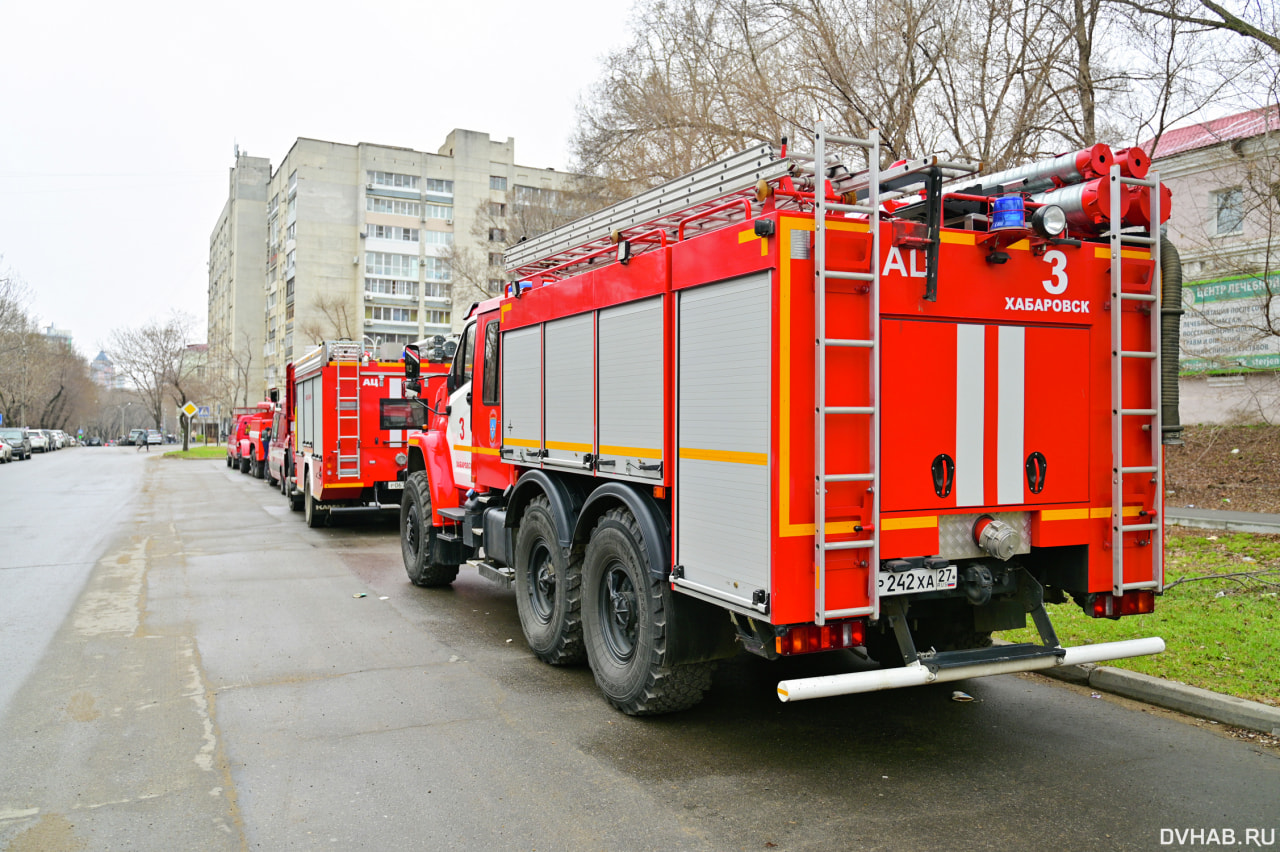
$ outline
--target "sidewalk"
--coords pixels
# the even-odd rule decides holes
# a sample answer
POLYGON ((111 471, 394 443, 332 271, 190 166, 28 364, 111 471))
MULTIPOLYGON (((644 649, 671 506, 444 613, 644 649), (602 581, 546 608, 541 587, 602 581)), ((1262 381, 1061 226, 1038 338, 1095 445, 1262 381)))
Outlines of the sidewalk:
MULTIPOLYGON (((1220 694, 1188 685, 1118 668, 1091 664, 1080 666, 1065 666, 1040 672, 1049 676, 1169 709, 1199 718, 1280 736, 1280 708, 1220 694)), ((1228 531, 1280 534, 1280 515, 1194 508, 1165 508, 1165 524, 1228 531)))
POLYGON ((1280 514, 1269 514, 1194 508, 1176 508, 1165 506, 1165 524, 1208 529, 1275 534, 1280 534, 1280 514))

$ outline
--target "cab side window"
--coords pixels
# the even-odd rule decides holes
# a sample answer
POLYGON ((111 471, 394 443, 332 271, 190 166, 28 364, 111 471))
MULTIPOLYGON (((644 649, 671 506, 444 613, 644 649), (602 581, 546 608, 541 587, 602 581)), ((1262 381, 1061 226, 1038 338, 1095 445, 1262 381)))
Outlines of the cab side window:
POLYGON ((451 372, 455 389, 459 388, 471 381, 474 367, 475 343, 475 337, 476 327, 474 323, 467 327, 464 332, 463 339, 457 351, 451 372))
POLYGON ((494 318, 485 327, 483 390, 482 397, 482 403, 489 406, 498 405, 498 392, 499 372, 498 368, 499 354, 499 322, 494 318))

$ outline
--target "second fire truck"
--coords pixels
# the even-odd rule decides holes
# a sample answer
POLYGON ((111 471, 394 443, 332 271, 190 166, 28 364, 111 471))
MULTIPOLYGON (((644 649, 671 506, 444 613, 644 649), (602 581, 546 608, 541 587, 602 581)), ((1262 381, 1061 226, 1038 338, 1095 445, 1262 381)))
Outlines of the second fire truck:
POLYGON ((409 435, 400 539, 409 579, 421 586, 450 585, 464 564, 513 585, 523 631, 533 654, 552 664, 588 663, 608 701, 629 715, 678 711, 701 700, 715 661, 744 650, 767 658, 862 647, 879 666, 781 681, 778 698, 789 701, 1158 653, 1158 637, 1067 648, 1058 641, 1044 604, 1072 600, 1091 616, 1113 618, 1151 611, 1163 584, 1162 441, 1177 441, 1176 392, 1177 260, 1158 235, 1169 201, 1141 151, 1094 147, 991 176, 935 155, 881 168, 878 140, 834 137, 818 126, 805 157, 764 144, 507 250, 508 293, 473 307, 444 389, 431 394, 427 429, 409 435), (1030 619, 1040 641, 993 647, 992 633, 1026 626, 1030 619))

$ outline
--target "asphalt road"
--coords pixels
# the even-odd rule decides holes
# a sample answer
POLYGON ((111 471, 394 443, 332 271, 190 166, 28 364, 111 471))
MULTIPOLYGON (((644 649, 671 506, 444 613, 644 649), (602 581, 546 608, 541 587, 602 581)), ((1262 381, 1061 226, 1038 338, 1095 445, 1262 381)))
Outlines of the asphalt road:
POLYGON ((991 678, 941 686, 782 705, 773 693, 778 678, 832 670, 845 661, 820 657, 771 665, 747 656, 723 665, 707 702, 684 714, 648 719, 625 718, 602 701, 586 668, 556 669, 537 662, 524 648, 512 595, 465 571, 451 590, 417 590, 405 580, 394 525, 350 516, 331 529, 309 530, 275 491, 216 462, 168 460, 114 448, 69 450, 0 469, 0 497, 22 520, 3 529, 0 563, 0 850, 618 850, 1067 850, 1204 848, 1163 842, 1176 829, 1273 831, 1280 829, 1280 758, 1275 754, 1134 704, 1028 676, 991 678), (950 700, 956 687, 975 697, 970 704, 950 700))

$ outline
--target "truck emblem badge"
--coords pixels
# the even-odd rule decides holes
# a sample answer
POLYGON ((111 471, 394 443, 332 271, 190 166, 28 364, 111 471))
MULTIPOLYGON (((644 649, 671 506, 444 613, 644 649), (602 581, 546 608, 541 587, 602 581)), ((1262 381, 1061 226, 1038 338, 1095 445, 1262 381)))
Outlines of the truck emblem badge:
POLYGON ((498 419, 495 411, 491 411, 489 422, 489 437, 491 445, 496 442, 496 436, 498 428, 498 419))

